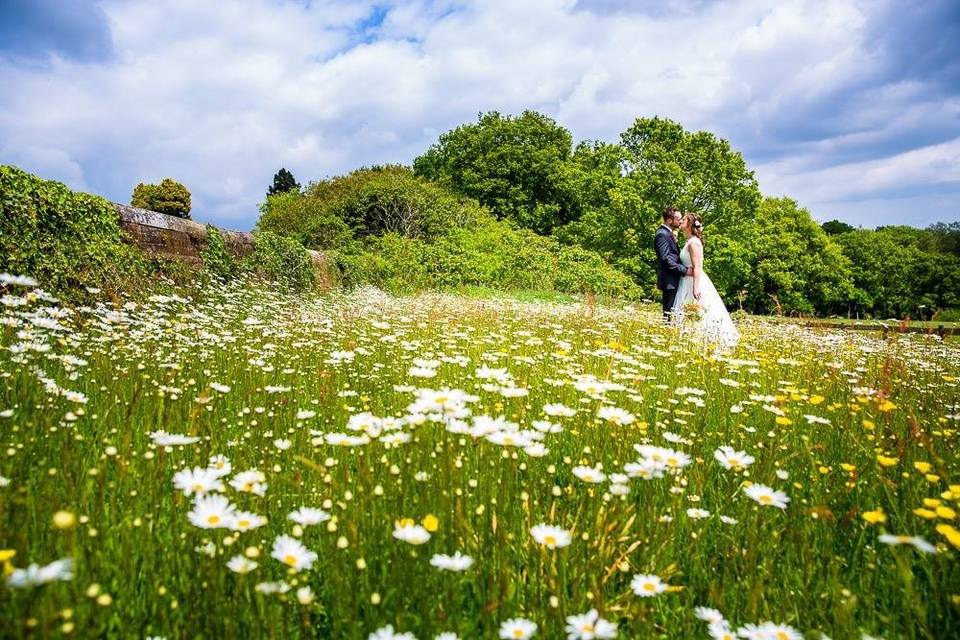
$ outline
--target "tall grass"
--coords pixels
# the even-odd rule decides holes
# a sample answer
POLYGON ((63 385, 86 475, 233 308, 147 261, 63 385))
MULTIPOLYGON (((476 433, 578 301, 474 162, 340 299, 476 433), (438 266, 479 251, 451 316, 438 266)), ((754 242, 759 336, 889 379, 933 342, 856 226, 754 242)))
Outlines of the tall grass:
POLYGON ((15 551, 6 571, 73 558, 73 578, 29 587, 0 586, 0 636, 364 638, 387 624, 425 639, 450 631, 464 638, 497 637, 502 622, 520 616, 538 623, 537 638, 565 638, 566 617, 595 609, 626 638, 706 638, 709 628, 693 612, 698 605, 717 608, 734 628, 766 620, 788 624, 808 638, 947 638, 960 634, 960 570, 952 527, 956 527, 960 350, 924 336, 894 336, 888 340, 744 319, 741 343, 733 353, 717 353, 662 325, 653 312, 577 304, 474 299, 434 294, 396 299, 374 290, 306 297, 239 283, 196 290, 191 297, 155 296, 145 303, 66 309, 11 285, 0 324, 0 477, 0 549, 15 551), (187 518, 195 500, 173 487, 177 471, 207 465, 214 455, 226 455, 232 468, 221 493, 239 508, 266 517, 265 525, 248 531, 198 528, 187 518), (658 478, 619 478, 644 443, 687 453, 691 464, 681 468, 657 467, 658 478), (275 539, 292 534, 318 557, 308 570, 297 572, 270 556, 275 539), (419 389, 460 389, 477 397, 442 411, 410 410, 419 389), (570 546, 552 549, 537 543, 530 529, 543 522, 571 532, 570 546), (790 496, 785 509, 761 505, 743 493, 752 482, 770 486, 790 496), (435 530, 424 544, 412 545, 393 536, 401 518, 435 530), (713 454, 723 444, 752 455, 756 462, 740 470, 724 468, 713 454), (650 598, 635 595, 630 582, 638 574, 658 575, 671 588, 650 598), (430 565, 432 556, 457 551, 475 560, 465 572, 443 571, 430 565), (263 496, 234 489, 228 482, 250 468, 265 474, 263 496), (287 515, 302 506, 324 509, 330 520, 300 528, 287 515), (879 542, 882 533, 921 536, 936 552, 879 542), (232 572, 226 563, 238 554, 260 565, 246 575, 232 572), (165 446, 157 431, 199 438, 191 444, 165 446), (619 425, 597 414, 605 406, 631 412, 619 425), (586 483, 582 465, 605 473, 603 482, 586 483), (576 410, 573 416, 546 416, 550 403, 576 410), (258 584, 286 583, 284 594, 260 593, 258 584), (340 433, 366 443, 336 446, 340 433), (355 420, 363 412, 399 421, 355 420), (485 429, 483 415, 506 420, 485 429))

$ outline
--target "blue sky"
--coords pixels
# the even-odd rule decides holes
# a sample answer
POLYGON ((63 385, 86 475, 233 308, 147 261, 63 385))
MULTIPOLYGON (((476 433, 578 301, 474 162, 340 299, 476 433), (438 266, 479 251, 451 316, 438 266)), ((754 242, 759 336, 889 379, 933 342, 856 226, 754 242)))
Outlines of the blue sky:
POLYGON ((904 1, 684 0, 617 2, 613 0, 357 1, 319 0, 255 0, 208 2, 189 0, 1 0, 0 9, 0 161, 126 203, 135 184, 174 177, 192 189, 195 219, 238 229, 250 229, 274 172, 284 165, 303 183, 373 163, 410 162, 444 131, 491 109, 515 114, 529 107, 551 115, 578 139, 614 140, 636 117, 660 115, 727 138, 755 170, 764 194, 792 196, 821 220, 836 218, 867 227, 960 220, 960 3, 955 0, 904 1))

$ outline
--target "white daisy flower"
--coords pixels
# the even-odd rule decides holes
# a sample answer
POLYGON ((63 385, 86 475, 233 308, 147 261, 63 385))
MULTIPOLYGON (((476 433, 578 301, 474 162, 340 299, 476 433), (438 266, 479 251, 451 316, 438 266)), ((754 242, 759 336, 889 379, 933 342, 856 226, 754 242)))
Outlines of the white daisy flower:
POLYGON ((423 544, 430 539, 431 535, 425 528, 419 525, 408 523, 396 523, 393 533, 393 537, 399 540, 415 545, 423 544))
POLYGON ((596 608, 584 614, 567 616, 565 630, 568 635, 568 640, 589 640, 615 638, 617 634, 617 625, 600 617, 596 608))
POLYGON ((761 505, 775 507, 781 509, 785 509, 790 499, 786 493, 761 484, 754 484, 743 489, 744 493, 749 497, 761 505))
POLYGON ((309 550, 298 540, 288 535, 282 535, 275 539, 271 553, 271 557, 292 568, 296 571, 309 570, 313 563, 317 560, 318 556, 315 552, 309 550))
POLYGON ((568 546, 571 542, 571 533, 562 528, 543 523, 535 526, 531 528, 531 534, 536 542, 550 549, 556 549, 568 546))
POLYGON ((525 640, 532 637, 536 633, 538 626, 535 622, 522 618, 515 618, 503 622, 500 627, 499 632, 499 638, 506 640, 525 640))
POLYGON ((310 526, 319 524, 330 519, 330 514, 324 510, 308 507, 301 507, 301 508, 288 514, 287 519, 292 521, 302 526, 310 526))
POLYGON ((458 551, 451 556, 444 554, 435 554, 430 561, 431 565, 439 569, 458 572, 467 570, 473 563, 473 558, 467 555, 463 555, 458 551))
POLYGON ((193 508, 188 514, 188 518, 192 524, 200 528, 209 529, 230 527, 236 508, 225 496, 218 494, 210 494, 197 497, 193 508))
POLYGON ((660 577, 652 574, 638 574, 633 576, 631 583, 631 587, 635 595, 642 597, 652 597, 667 591, 668 585, 663 583, 660 577))

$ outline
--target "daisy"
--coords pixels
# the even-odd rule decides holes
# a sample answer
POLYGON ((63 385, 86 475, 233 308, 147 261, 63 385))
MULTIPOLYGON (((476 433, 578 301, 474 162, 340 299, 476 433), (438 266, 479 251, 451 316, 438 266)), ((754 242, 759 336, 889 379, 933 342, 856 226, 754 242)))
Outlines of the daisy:
POLYGON ((572 469, 573 474, 584 482, 593 483, 599 483, 605 481, 606 475, 601 471, 592 467, 582 466, 577 466, 572 469))
POLYGON ((567 624, 565 629, 568 635, 568 640, 592 640, 600 638, 614 638, 617 634, 617 625, 610 622, 600 617, 596 609, 592 609, 584 614, 567 616, 566 620, 567 624))
POLYGON ((633 576, 631 583, 631 587, 635 595, 642 597, 653 597, 666 591, 668 587, 658 576, 650 574, 638 574, 633 576))
POLYGON ((598 409, 597 414, 599 418, 606 420, 617 426, 627 425, 632 423, 635 419, 634 415, 628 411, 616 407, 608 406, 603 406, 598 409))
POLYGON ((255 470, 249 470, 236 474, 229 484, 238 491, 263 496, 267 488, 267 484, 265 481, 265 476, 262 472, 255 470))
POLYGON ((387 625, 368 635, 368 640, 416 640, 415 636, 411 633, 407 632, 401 633, 395 632, 392 625, 387 625))
POLYGON ((309 550, 299 541, 287 535, 281 535, 275 540, 270 556, 297 571, 309 570, 313 563, 317 560, 318 556, 315 552, 309 550))
POLYGON ((223 477, 230 474, 232 470, 232 466, 228 458, 222 455, 216 455, 209 458, 208 469, 216 473, 218 477, 223 477))
POLYGON ((714 608, 698 606, 694 610, 695 615, 700 619, 710 624, 724 622, 725 620, 724 616, 720 612, 720 611, 714 608))
POLYGON ((708 632, 712 640, 737 640, 737 635, 729 626, 726 620, 723 620, 709 624, 708 632))
POLYGON ((256 561, 251 560, 240 554, 239 554, 232 557, 226 566, 232 571, 239 574, 245 574, 250 572, 257 568, 258 564, 256 561))
POLYGON ((463 555, 458 551, 453 556, 442 554, 436 554, 430 559, 430 564, 438 569, 458 572, 467 570, 473 563, 472 557, 463 555))
POLYGON ((538 626, 535 622, 522 618, 515 618, 506 621, 501 624, 499 631, 499 638, 506 640, 524 640, 530 638, 536 633, 538 626))
POLYGON ((228 527, 235 531, 246 531, 263 526, 267 520, 263 517, 254 513, 243 511, 238 511, 233 516, 228 527))
POLYGON ((754 462, 755 458, 742 451, 737 451, 729 446, 720 446, 714 453, 714 457, 725 469, 742 470, 754 462))
POLYGON ((422 526, 407 522, 396 523, 393 533, 393 537, 399 540, 415 545, 423 544, 429 540, 432 535, 422 526))
POLYGON ((283 581, 279 581, 275 582, 265 582, 259 583, 255 586, 255 590, 260 593, 267 594, 280 594, 285 593, 290 590, 290 585, 283 581))
POLYGON ((937 548, 920 536, 912 536, 885 534, 881 534, 877 539, 882 543, 893 546, 904 544, 909 544, 918 550, 925 553, 935 553, 937 548))
POLYGON ((746 495, 761 505, 766 506, 772 506, 781 509, 785 509, 790 499, 784 492, 776 490, 768 486, 760 484, 754 484, 743 489, 746 495))
POLYGON ((737 635, 747 640, 803 640, 803 635, 788 625, 782 625, 769 622, 763 622, 759 624, 747 624, 737 629, 737 635))
POLYGON ((290 448, 292 444, 292 441, 288 439, 274 439, 273 443, 276 448, 282 451, 290 448))
POLYGON ((524 451, 528 456, 535 457, 543 457, 548 453, 548 449, 540 442, 535 442, 524 447, 524 451))
POLYGON ((180 446, 192 444, 197 442, 201 439, 199 437, 187 436, 180 434, 170 434, 164 431, 154 431, 149 434, 154 443, 160 446, 180 446))
POLYGON ((65 559, 57 560, 43 567, 36 564, 30 564, 26 569, 14 568, 12 572, 7 578, 7 585, 13 588, 24 588, 44 584, 55 580, 70 581, 73 577, 73 559, 67 558, 65 559))
POLYGON ((556 549, 568 546, 571 542, 571 535, 569 531, 555 526, 544 524, 540 524, 531 528, 531 533, 536 542, 550 549, 556 549))
POLYGON ((207 529, 230 527, 236 508, 225 496, 218 494, 211 494, 197 497, 193 508, 188 514, 189 521, 196 527, 207 529))
POLYGON ((216 470, 208 468, 194 467, 193 469, 183 470, 176 473, 173 477, 173 482, 176 489, 180 490, 186 495, 203 495, 210 492, 220 491, 224 491, 224 485, 220 479, 220 475, 216 470))
POLYGON ((688 516, 692 519, 701 519, 710 517, 710 512, 706 510, 697 508, 688 508, 686 512, 688 516))
POLYGON ((330 514, 324 510, 307 507, 303 507, 288 514, 287 519, 292 521, 302 526, 310 526, 319 524, 330 519, 330 514))
POLYGON ((547 416, 556 417, 570 417, 576 414, 578 410, 571 408, 559 403, 555 403, 553 404, 548 404, 543 406, 543 411, 547 416))

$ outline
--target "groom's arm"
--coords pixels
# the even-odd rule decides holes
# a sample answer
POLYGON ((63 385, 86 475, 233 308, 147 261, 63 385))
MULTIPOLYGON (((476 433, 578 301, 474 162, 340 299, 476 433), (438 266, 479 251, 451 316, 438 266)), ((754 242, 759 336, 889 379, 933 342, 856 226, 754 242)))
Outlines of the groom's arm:
POLYGON ((670 251, 671 245, 666 233, 658 233, 655 238, 655 248, 658 258, 666 264, 668 269, 682 276, 688 275, 688 269, 679 262, 678 256, 670 251))

